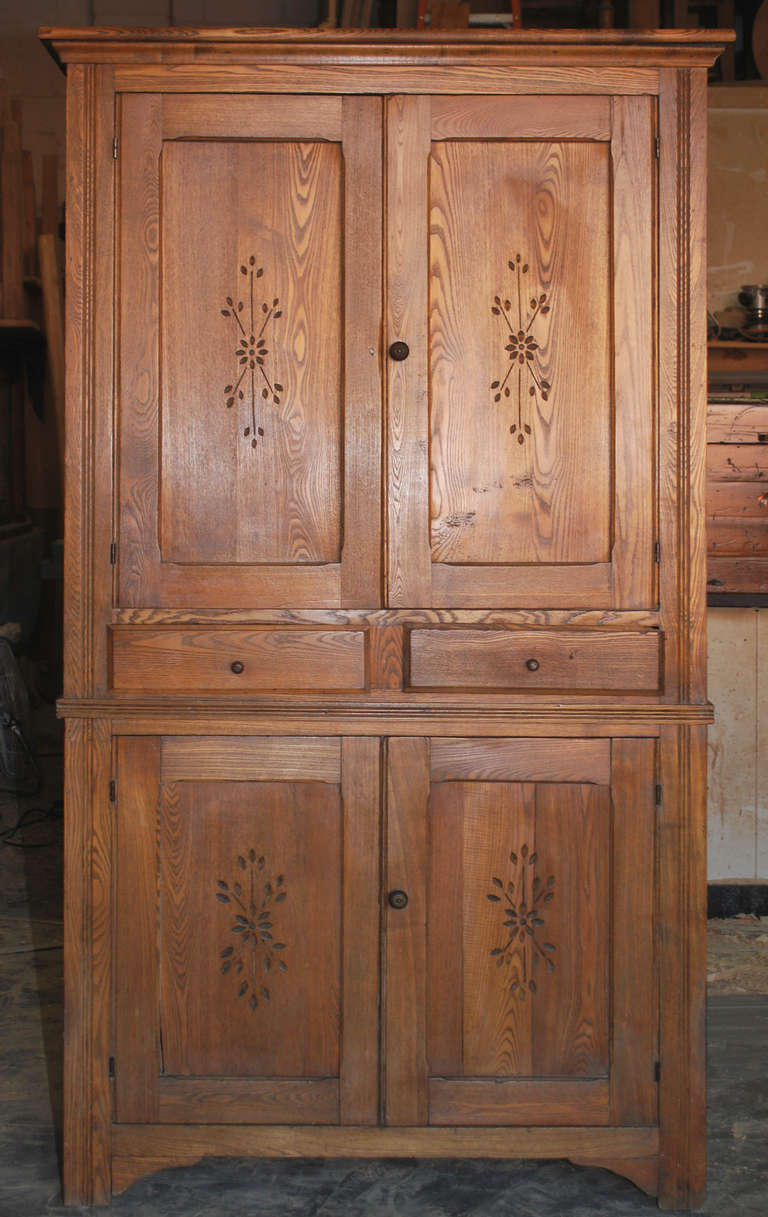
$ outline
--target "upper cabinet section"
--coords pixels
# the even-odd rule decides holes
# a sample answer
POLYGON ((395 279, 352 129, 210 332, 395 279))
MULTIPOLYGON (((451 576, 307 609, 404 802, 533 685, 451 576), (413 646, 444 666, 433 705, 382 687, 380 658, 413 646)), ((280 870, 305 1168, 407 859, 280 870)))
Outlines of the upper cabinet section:
POLYGON ((127 607, 190 605, 201 608, 374 606, 380 603, 380 463, 381 399, 379 349, 381 302, 381 101, 368 98, 138 94, 123 97, 120 110, 118 351, 119 603, 127 607))
POLYGON ((408 358, 389 361, 389 601, 392 605, 641 608, 654 604, 655 228, 655 108, 651 97, 551 96, 477 97, 395 97, 388 101, 388 338, 408 343, 408 358))

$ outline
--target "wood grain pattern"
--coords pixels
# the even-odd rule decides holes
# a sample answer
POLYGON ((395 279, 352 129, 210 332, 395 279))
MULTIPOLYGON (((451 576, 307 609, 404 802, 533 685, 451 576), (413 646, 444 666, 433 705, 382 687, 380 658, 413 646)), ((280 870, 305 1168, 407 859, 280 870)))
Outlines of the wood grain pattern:
POLYGON ((341 267, 343 173, 340 144, 290 140, 240 140, 235 114, 227 139, 163 140, 161 177, 160 360, 162 375, 159 412, 162 441, 159 490, 160 549, 163 562, 207 565, 337 563, 340 558, 342 358, 341 267), (267 353, 255 368, 239 366, 263 333, 267 353), (206 258, 189 256, 205 240, 206 258))
POLYGON ((166 140, 231 138, 235 130, 241 140, 262 140, 267 133, 275 140, 325 140, 339 142, 342 136, 342 99, 338 97, 321 97, 309 108, 303 97, 233 96, 226 91, 218 98, 196 94, 163 96, 162 101, 162 117, 163 135, 166 140))
POLYGON ((386 344, 404 340, 412 350, 405 362, 387 361, 388 470, 387 475, 389 537, 386 604, 397 608, 431 604, 430 589, 428 515, 429 490, 426 463, 428 426, 427 417, 427 247, 417 218, 427 214, 427 160, 429 153, 430 99, 398 96, 387 100, 387 289, 386 344))
POLYGON ((248 781, 302 781, 310 774, 313 782, 339 783, 341 779, 341 741, 337 739, 304 736, 291 738, 273 736, 258 738, 231 736, 224 738, 199 736, 192 738, 167 736, 161 742, 161 774, 163 783, 191 780, 248 781))
POLYGON ((388 1125, 425 1125, 428 1118, 426 1018, 426 878, 428 862, 427 827, 427 804, 429 796, 428 742, 423 739, 390 739, 388 753, 386 845, 386 890, 402 890, 408 894, 408 908, 386 907, 384 931, 384 1036, 386 1068, 384 1082, 384 1122, 388 1125))
POLYGON ((497 1081, 493 1083, 463 1079, 459 1082, 432 1077, 429 1084, 430 1104, 430 1124, 435 1125, 486 1125, 496 1123, 566 1125, 574 1124, 599 1126, 609 1123, 608 1083, 604 1080, 588 1081, 559 1080, 548 1082, 520 1080, 497 1081))
POLYGON ((410 631, 410 685, 415 688, 482 688, 628 690, 657 690, 660 678, 660 639, 658 633, 626 634, 608 634, 548 631, 511 631, 454 629, 444 630, 417 629, 410 631), (532 672, 527 665, 530 661, 538 665, 532 672))
POLYGON ((339 1122, 348 1125, 373 1125, 379 1123, 379 1086, 380 1064, 379 1006, 381 886, 380 871, 380 812, 381 790, 380 759, 381 745, 378 739, 347 738, 342 743, 343 870, 341 1054, 339 1084, 340 1095, 339 1122))
POLYGON ((613 604, 626 609, 654 603, 653 545, 658 531, 653 497, 655 431, 654 312, 653 275, 650 270, 654 264, 654 179, 652 169, 652 99, 624 97, 613 98, 613 133, 611 143, 613 186, 613 264, 615 301, 613 327, 613 377, 615 432, 613 457, 615 486, 613 509, 613 604))
POLYGON ((706 1181, 705 999, 706 952, 706 736, 703 728, 663 727, 660 742, 660 776, 664 795, 657 833, 659 865, 659 917, 663 930, 659 940, 659 987, 661 1084, 659 1091, 659 1201, 661 1208, 698 1207, 705 1193, 706 1181))
POLYGON ((111 614, 112 624, 202 624, 207 622, 221 624, 283 624, 371 626, 435 624, 447 624, 555 626, 607 630, 634 630, 658 628, 660 615, 654 610, 613 611, 593 610, 478 610, 451 608, 417 609, 330 609, 262 609, 240 610, 196 609, 175 607, 166 609, 116 608, 111 614))
POLYGON ((610 745, 607 741, 589 740, 462 739, 436 738, 430 742, 430 781, 473 781, 572 782, 606 784, 610 781, 611 767, 610 745))
POLYGON ((157 997, 160 981, 158 942, 160 907, 156 852, 160 758, 160 746, 157 738, 122 739, 118 746, 116 864, 116 908, 114 985, 115 1019, 115 1058, 121 1065, 116 1068, 115 1117, 120 1122, 143 1123, 157 1120, 157 1080, 163 1069, 164 1056, 157 1016, 157 997))
POLYGON ((237 692, 315 688, 365 689, 365 647, 363 633, 349 630, 274 629, 160 630, 121 628, 111 632, 112 687, 121 691, 159 689, 170 686, 179 690, 237 692), (232 664, 241 665, 241 669, 233 671, 232 664))
POLYGON ((201 1084, 197 1079, 166 1077, 159 1082, 158 1115, 160 1123, 176 1123, 184 1121, 192 1110, 200 1123, 237 1124, 334 1124, 338 1122, 339 1104, 339 1082, 335 1079, 282 1079, 276 1084, 274 1080, 246 1079, 207 1079, 201 1084))
MULTIPOLYGON (((434 142, 430 165, 430 379, 431 544, 433 562, 458 564, 597 563, 610 560, 611 432, 609 361, 609 159, 607 143, 521 140, 502 138, 503 129, 487 133, 486 141, 434 142), (538 344, 528 365, 510 364, 509 343, 521 331, 538 344), (590 329, 581 343, 568 339, 587 316, 590 329), (479 230, 472 218, 482 213, 485 221, 479 230), (505 314, 491 312, 497 297, 505 314), (530 304, 544 294, 541 311, 530 304), (594 476, 582 478, 587 465, 594 476)), ((525 581, 525 570, 513 577, 525 581)))
POLYGON ((301 782, 184 781, 163 787, 160 849, 163 919, 158 947, 163 982, 159 991, 165 1073, 196 1077, 202 1087, 205 1077, 271 1078, 277 1095, 281 1078, 339 1077, 342 828, 339 787, 312 781, 308 771, 301 782), (242 925, 257 921, 266 908, 269 938, 246 939, 242 925))
POLYGON ((606 140, 610 138, 611 115, 609 99, 604 97, 583 98, 565 114, 562 101, 556 97, 534 96, 501 99, 489 96, 461 97, 435 96, 431 104, 431 136, 432 140, 497 138, 516 139, 524 129, 527 139, 579 139, 606 140))
POLYGON ((383 103, 381 99, 345 97, 342 102, 342 153, 344 160, 344 210, 343 355, 344 377, 343 545, 341 567, 340 601, 345 607, 368 606, 383 603, 381 479, 383 394, 382 355, 383 168, 381 153, 383 137, 383 103))
POLYGON ((65 1023, 63 1051, 63 1192, 74 1204, 81 1195, 93 1195, 106 1202, 110 1193, 110 1126, 113 1114, 107 1071, 108 1047, 111 1038, 110 1003, 112 972, 111 943, 111 876, 112 838, 107 785, 110 756, 108 724, 99 721, 67 723, 65 742, 65 796, 68 813, 65 819, 64 921, 65 1023))
POLYGON ((616 739, 612 743, 612 789, 613 811, 611 897, 613 928, 611 947, 612 982, 611 1113, 612 1123, 629 1125, 654 1124, 658 1121, 658 1089, 652 1064, 658 1057, 658 992, 652 979, 656 974, 656 903, 654 892, 656 857, 655 820, 655 744, 649 740, 616 739))
POLYGON ((369 688, 373 690, 384 689, 395 689, 402 690, 404 681, 405 641, 405 629, 399 625, 383 625, 373 627, 368 633, 369 688))

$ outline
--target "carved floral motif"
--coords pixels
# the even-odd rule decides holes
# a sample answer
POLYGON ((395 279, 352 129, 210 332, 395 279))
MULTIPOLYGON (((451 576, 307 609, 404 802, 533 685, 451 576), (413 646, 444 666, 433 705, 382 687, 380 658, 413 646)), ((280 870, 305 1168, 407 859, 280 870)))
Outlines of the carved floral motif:
POLYGON ((258 440, 264 436, 264 428, 256 420, 256 400, 268 401, 277 407, 284 386, 271 378, 268 371, 270 351, 266 344, 266 334, 271 323, 280 318, 282 313, 278 296, 258 304, 255 298, 256 283, 263 275, 263 267, 257 267, 255 255, 250 255, 247 265, 240 265, 239 274, 247 280, 246 301, 236 299, 237 293, 226 297, 226 307, 221 308, 221 315, 233 321, 240 336, 234 353, 240 375, 224 388, 226 407, 231 408, 237 403, 244 403, 249 410, 249 421, 243 430, 244 438, 249 439, 253 450, 258 446, 258 440))
POLYGON ((528 389, 528 395, 538 404, 539 396, 543 402, 548 400, 551 384, 543 377, 538 355, 540 345, 531 331, 538 317, 550 311, 547 292, 530 297, 525 315, 523 309, 523 277, 529 273, 529 267, 518 252, 507 264, 514 276, 517 320, 513 318, 514 307, 512 301, 496 294, 491 310, 493 316, 498 316, 507 339, 505 347, 510 364, 504 376, 491 382, 494 403, 499 403, 504 399, 509 399, 516 386, 517 408, 517 421, 510 425, 510 434, 517 436, 517 442, 522 445, 531 433, 531 425, 523 420, 524 387, 528 389))
POLYGON ((264 856, 259 856, 252 848, 246 855, 237 857, 237 865, 243 877, 231 884, 222 879, 217 880, 216 900, 221 904, 230 906, 235 917, 229 929, 236 943, 228 945, 220 952, 222 976, 231 972, 238 980, 237 997, 247 997, 250 1010, 255 1012, 261 1000, 271 1000, 271 991, 268 983, 275 972, 287 972, 287 965, 280 956, 287 944, 275 940, 275 907, 287 898, 283 874, 263 883, 262 879, 266 864, 264 856))
POLYGON ((500 877, 492 877, 496 892, 486 894, 489 902, 501 904, 504 917, 503 925, 507 935, 505 942, 491 949, 490 955, 496 959, 497 967, 510 969, 509 992, 524 1000, 527 994, 535 994, 537 990, 535 974, 542 964, 548 973, 555 970, 554 954, 557 948, 550 942, 540 940, 545 921, 545 906, 553 900, 555 895, 555 877, 550 875, 544 882, 536 872, 537 853, 529 853, 528 845, 524 844, 518 853, 511 851, 509 858, 515 870, 514 877, 505 883, 500 877))

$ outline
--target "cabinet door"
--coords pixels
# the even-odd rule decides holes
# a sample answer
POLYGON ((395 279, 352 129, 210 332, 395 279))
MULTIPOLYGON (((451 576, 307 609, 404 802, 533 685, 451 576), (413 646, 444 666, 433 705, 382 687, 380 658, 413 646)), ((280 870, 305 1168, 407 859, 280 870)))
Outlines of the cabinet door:
POLYGON ((407 904, 390 901, 386 930, 386 1122, 396 1125, 645 1125, 657 1123, 655 974, 654 970, 654 743, 647 740, 393 739, 389 745, 387 882, 390 890, 406 892, 407 904))
POLYGON ((368 738, 122 738, 118 752, 117 805, 115 996, 116 1120, 122 1123, 175 1123, 374 1124, 378 1119, 378 991, 379 879, 378 864, 379 742, 368 738))
POLYGON ((648 608, 654 601, 654 221, 653 100, 648 97, 392 97, 388 103, 387 237, 388 259, 388 340, 408 343, 408 358, 388 361, 389 477, 389 603, 396 606, 648 608))
POLYGON ((119 161, 118 399, 120 528, 117 561, 120 605, 225 608, 375 606, 380 603, 380 543, 381 101, 369 98, 141 94, 122 98, 119 161))

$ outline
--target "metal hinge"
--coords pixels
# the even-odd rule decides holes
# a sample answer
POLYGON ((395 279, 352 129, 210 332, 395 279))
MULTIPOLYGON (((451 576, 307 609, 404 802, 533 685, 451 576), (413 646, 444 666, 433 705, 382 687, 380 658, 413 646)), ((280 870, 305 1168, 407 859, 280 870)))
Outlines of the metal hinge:
POLYGON ((115 1079, 115 1060, 114 1056, 110 1056, 108 1062, 108 1073, 109 1079, 115 1079))
POLYGON ((655 788, 655 802, 657 806, 660 806, 662 802, 662 786, 660 783, 656 783, 655 788))
POLYGON ((660 138, 656 135, 654 142, 654 147, 655 157, 657 160, 660 159, 660 138))
POLYGON ((111 779, 109 785, 109 799, 110 803, 114 803, 116 800, 116 783, 114 779, 111 779))
POLYGON ((112 149, 113 159, 118 160, 118 137, 114 135, 112 149))
POLYGON ((654 1078, 657 1083, 660 1082, 660 1077, 661 1069, 660 1062, 658 1059, 654 1064, 654 1078))
POLYGON ((114 540, 110 544, 110 564, 114 565, 116 564, 117 550, 117 546, 114 540))
POLYGON ((655 540, 653 550, 654 558, 654 562, 659 565, 660 561, 660 540, 655 540))

